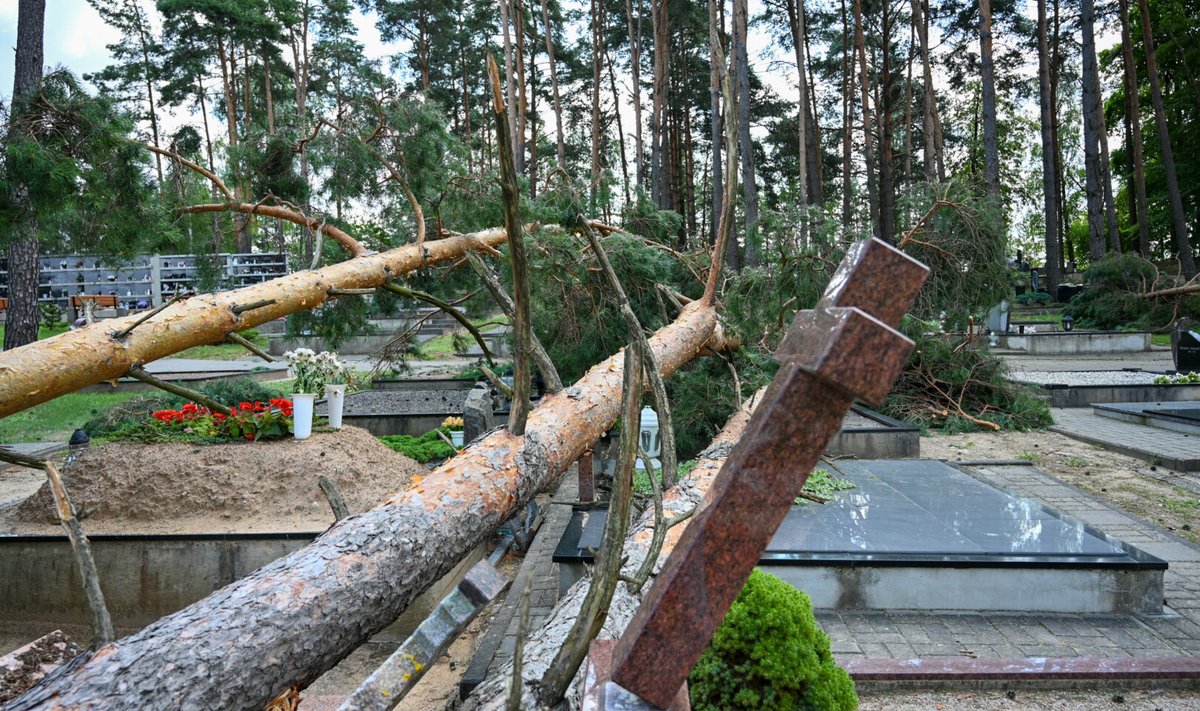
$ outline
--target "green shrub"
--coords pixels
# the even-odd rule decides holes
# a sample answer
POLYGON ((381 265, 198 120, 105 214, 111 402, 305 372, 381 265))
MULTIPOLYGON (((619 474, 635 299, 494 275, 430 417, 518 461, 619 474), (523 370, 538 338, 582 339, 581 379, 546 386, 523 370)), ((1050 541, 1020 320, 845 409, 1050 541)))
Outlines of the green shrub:
MULTIPOLYGON (((416 437, 409 435, 387 435, 379 437, 382 442, 392 449, 422 464, 452 456, 455 452, 454 448, 444 442, 438 435, 438 430, 436 429, 416 437)), ((449 429, 440 430, 449 436, 449 429)))
POLYGON ((858 708, 853 682, 847 673, 835 664, 827 635, 817 625, 808 596, 773 576, 755 569, 689 677, 691 704, 696 711, 743 709, 766 709, 828 711, 849 711, 858 708))

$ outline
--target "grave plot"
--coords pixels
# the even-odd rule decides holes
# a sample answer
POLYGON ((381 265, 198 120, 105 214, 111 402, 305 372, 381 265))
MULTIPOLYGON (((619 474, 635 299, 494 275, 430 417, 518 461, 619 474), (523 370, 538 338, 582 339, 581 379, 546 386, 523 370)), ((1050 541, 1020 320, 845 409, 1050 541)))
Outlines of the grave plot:
POLYGON ((855 486, 827 504, 793 507, 759 560, 760 566, 808 593, 817 608, 903 610, 995 610, 1084 613, 1161 613, 1165 562, 1090 527, 1035 500, 1014 496, 973 478, 964 471, 937 460, 838 462, 838 467, 855 486))

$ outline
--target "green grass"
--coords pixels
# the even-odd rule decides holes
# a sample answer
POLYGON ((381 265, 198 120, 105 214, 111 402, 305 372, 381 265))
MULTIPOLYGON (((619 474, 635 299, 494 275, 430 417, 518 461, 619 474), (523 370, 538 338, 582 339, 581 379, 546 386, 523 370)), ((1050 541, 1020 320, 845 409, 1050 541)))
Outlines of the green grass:
MULTIPOLYGON (((63 323, 50 327, 40 324, 38 339, 40 340, 48 338, 52 336, 60 334, 69 330, 68 325, 63 323)), ((3 324, 0 324, 0 344, 3 343, 5 328, 3 324)))
POLYGON ((1171 333, 1152 333, 1152 344, 1156 346, 1164 346, 1169 347, 1171 344, 1171 333))
MULTIPOLYGON (((175 354, 169 357, 178 358, 201 359, 208 360, 232 360, 247 357, 256 357, 241 345, 230 343, 222 343, 209 345, 197 346, 175 354)), ((248 337, 260 349, 266 350, 268 343, 268 338, 255 332, 248 337)))
POLYGON ((96 411, 115 403, 124 401, 143 393, 126 391, 118 392, 72 393, 0 419, 0 443, 24 442, 67 441, 75 429, 83 425, 96 411))
MULTIPOLYGON (((417 359, 426 360, 440 360, 455 357, 457 349, 455 343, 456 337, 461 343, 464 338, 470 345, 474 345, 475 341, 467 331, 459 325, 451 330, 424 343, 420 344, 417 359)), ((496 315, 475 319, 470 319, 471 323, 477 327, 490 326, 507 323, 507 317, 500 315, 496 315)))

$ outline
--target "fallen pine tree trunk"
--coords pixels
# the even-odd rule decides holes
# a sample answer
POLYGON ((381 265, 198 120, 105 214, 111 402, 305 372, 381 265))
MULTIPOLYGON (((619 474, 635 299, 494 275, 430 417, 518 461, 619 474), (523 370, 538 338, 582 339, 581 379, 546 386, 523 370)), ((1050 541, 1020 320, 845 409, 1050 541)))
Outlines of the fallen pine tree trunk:
POLYGON ((138 321, 139 314, 111 319, 8 351, 0 352, 0 418, 86 386, 124 376, 131 369, 194 346, 223 342, 228 333, 252 327, 297 311, 312 309, 327 301, 329 289, 372 288, 424 266, 460 257, 470 250, 490 250, 507 240, 504 227, 466 234, 357 257, 319 269, 302 271, 262 283, 228 291, 198 295, 173 304, 120 338, 114 336, 138 321))
MULTIPOLYGON (((556 604, 550 615, 531 635, 524 648, 521 671, 522 708, 539 708, 539 684, 559 649, 568 642, 567 637, 578 614, 592 577, 573 586, 556 604)), ((685 514, 700 506, 710 486, 745 428, 754 408, 765 391, 761 390, 733 415, 699 458, 695 469, 663 494, 663 518, 668 519, 685 514)), ((624 559, 622 577, 633 577, 650 551, 656 512, 650 506, 629 530, 620 554, 624 559)), ((460 707, 461 711, 498 711, 506 708, 512 665, 511 660, 476 688, 460 707)), ((624 632, 640 602, 640 595, 633 593, 626 581, 617 584, 599 639, 617 639, 624 632)), ((687 519, 668 530, 655 568, 656 572, 693 519, 687 519)), ((566 698, 569 707, 578 708, 582 690, 580 682, 584 667, 580 667, 566 698)), ((641 589, 648 592, 648 585, 641 589)))
MULTIPOLYGON (((87 709, 262 709, 269 700, 292 685, 305 686, 397 617, 405 607, 580 456, 615 421, 620 407, 623 368, 621 352, 592 368, 575 386, 546 397, 529 418, 523 438, 496 430, 433 472, 421 483, 397 495, 382 507, 343 520, 307 547, 273 563, 129 637, 102 647, 87 661, 43 683, 12 703, 10 709, 80 708, 87 709)), ((694 357, 717 332, 715 311, 707 301, 688 304, 677 319, 650 338, 665 377, 694 357)))

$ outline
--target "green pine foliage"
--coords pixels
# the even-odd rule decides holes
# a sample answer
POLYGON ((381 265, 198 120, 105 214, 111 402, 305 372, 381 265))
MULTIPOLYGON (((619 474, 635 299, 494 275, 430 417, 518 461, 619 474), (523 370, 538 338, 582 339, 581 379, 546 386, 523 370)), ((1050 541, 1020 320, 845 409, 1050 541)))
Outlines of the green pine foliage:
POLYGON ((8 143, 0 156, 0 247, 29 216, 24 206, 32 204, 42 253, 68 251, 103 254, 116 260, 136 254, 145 245, 149 234, 159 238, 177 233, 169 223, 146 172, 149 157, 141 147, 126 137, 133 132, 133 121, 105 97, 90 95, 69 71, 57 68, 44 77, 40 92, 29 100, 0 108, 8 143))
POLYGON ((847 672, 836 665, 831 652, 829 638, 817 625, 808 596, 779 579, 756 569, 752 573, 689 678, 691 702, 695 711, 730 711, 738 709, 769 709, 807 711, 852 711, 859 706, 853 682, 847 672))
POLYGON ((886 414, 928 428, 939 427, 948 432, 974 431, 982 427, 961 415, 958 408, 972 417, 997 424, 1002 428, 1022 431, 1048 427, 1052 422, 1048 407, 1032 388, 1007 380, 1005 362, 982 349, 959 347, 959 341, 944 334, 929 333, 924 322, 909 318, 902 323, 902 332, 917 343, 881 410, 886 414))
POLYGON ((1064 313, 1071 315, 1078 327, 1106 330, 1166 330, 1178 316, 1200 317, 1200 296, 1190 295, 1177 300, 1144 298, 1141 294, 1173 285, 1163 278, 1153 264, 1132 254, 1112 254, 1091 265, 1085 275, 1087 290, 1075 296, 1064 309, 1064 313))

